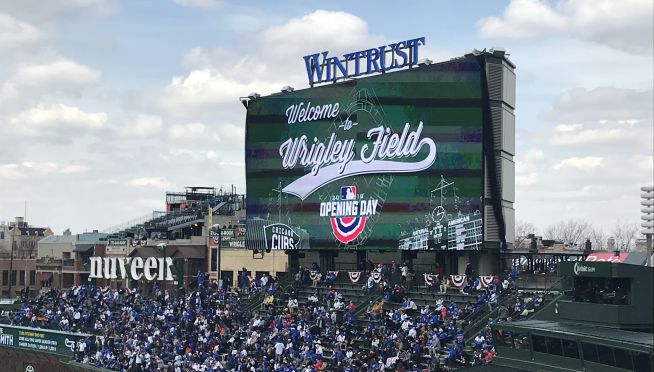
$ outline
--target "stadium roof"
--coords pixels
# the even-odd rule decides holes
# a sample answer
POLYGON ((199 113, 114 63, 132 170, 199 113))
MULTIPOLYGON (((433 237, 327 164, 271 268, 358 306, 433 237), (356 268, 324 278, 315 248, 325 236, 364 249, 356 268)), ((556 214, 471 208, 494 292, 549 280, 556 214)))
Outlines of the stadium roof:
POLYGON ((613 341, 639 345, 651 348, 654 347, 654 335, 650 333, 625 331, 611 328, 597 326, 583 325, 575 323, 568 323, 531 320, 518 322, 505 322, 494 325, 494 328, 501 329, 526 329, 551 333, 556 333, 590 337, 613 341))
POLYGON ((77 240, 77 235, 50 235, 40 240, 39 243, 67 243, 74 244, 77 240))
POLYGON ((493 364, 489 364, 485 365, 468 367, 457 369, 457 371, 464 371, 477 372, 475 371, 484 372, 539 372, 543 370, 535 370, 532 368, 511 367, 504 365, 497 364, 494 360, 493 364))

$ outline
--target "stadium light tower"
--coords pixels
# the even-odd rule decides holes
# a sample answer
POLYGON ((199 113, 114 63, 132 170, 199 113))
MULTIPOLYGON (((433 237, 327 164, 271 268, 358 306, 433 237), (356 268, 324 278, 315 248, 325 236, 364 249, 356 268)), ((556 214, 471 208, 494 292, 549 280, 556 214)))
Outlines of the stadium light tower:
POLYGON ((654 186, 641 187, 642 192, 641 197, 643 199, 640 204, 644 207, 640 211, 644 214, 640 217, 644 222, 640 223, 642 228, 641 232, 646 236, 646 244, 647 266, 652 266, 651 258, 652 254, 652 238, 654 234, 654 186))

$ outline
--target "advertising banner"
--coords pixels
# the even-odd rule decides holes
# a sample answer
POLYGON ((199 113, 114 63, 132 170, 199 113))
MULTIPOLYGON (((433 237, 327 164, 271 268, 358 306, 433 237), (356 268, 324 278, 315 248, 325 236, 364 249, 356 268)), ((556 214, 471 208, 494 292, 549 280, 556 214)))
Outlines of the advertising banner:
POLYGON ((456 60, 438 64, 256 99, 249 102, 246 127, 246 146, 247 218, 246 249, 352 249, 464 250, 481 248, 483 223, 482 112, 480 73, 476 62, 468 60, 456 60))
MULTIPOLYGON (((11 326, 0 324, 0 346, 10 346, 38 351, 50 352, 55 353, 60 355, 73 356, 75 352, 76 344, 79 340, 83 339, 89 335, 65 332, 15 326, 11 326)), ((90 336, 93 342, 94 336, 90 336)))
POLYGON ((613 263, 609 262, 568 261, 563 261, 559 263, 558 271, 560 276, 578 276, 601 277, 611 277, 612 273, 611 267, 613 263))

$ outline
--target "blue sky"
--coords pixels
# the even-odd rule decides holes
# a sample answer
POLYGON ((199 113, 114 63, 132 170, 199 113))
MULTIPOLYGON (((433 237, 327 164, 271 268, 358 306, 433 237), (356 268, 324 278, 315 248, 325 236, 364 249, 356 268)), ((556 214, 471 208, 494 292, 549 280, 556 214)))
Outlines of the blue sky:
POLYGON ((75 232, 105 228, 164 207, 165 190, 179 190, 187 185, 234 186, 244 191, 243 132, 245 111, 236 98, 254 91, 267 95, 287 84, 301 89, 307 86, 302 55, 327 50, 334 53, 353 51, 422 36, 427 42, 420 55, 439 62, 460 55, 469 48, 504 47, 517 67, 517 94, 516 218, 534 223, 542 231, 553 222, 576 218, 610 230, 618 218, 636 223, 639 218, 638 188, 653 180, 652 88, 653 84, 652 31, 652 1, 565 0, 548 2, 535 0, 444 2, 344 2, 269 1, 171 0, 148 1, 80 0, 11 0, 0 3, 0 189, 0 221, 22 214, 24 199, 29 201, 30 224, 51 227, 58 233, 69 227, 75 232))

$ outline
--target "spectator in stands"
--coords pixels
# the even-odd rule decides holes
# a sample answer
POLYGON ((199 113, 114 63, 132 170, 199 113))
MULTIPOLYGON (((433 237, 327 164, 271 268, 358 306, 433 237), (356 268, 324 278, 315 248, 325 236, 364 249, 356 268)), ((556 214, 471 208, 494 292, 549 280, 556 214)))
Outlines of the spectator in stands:
POLYGON ((516 279, 518 274, 517 272, 517 268, 514 266, 512 266, 511 269, 510 273, 510 277, 513 279, 516 279))
POLYGON ((313 285, 311 286, 316 287, 320 284, 322 276, 322 275, 319 271, 315 273, 315 275, 312 280, 313 285))
POLYGON ((450 286, 450 282, 449 278, 445 277, 444 277, 440 285, 440 290, 439 294, 443 294, 447 293, 447 290, 450 286))
POLYGON ((402 284, 406 286, 407 276, 408 271, 409 273, 409 268, 406 262, 403 264, 401 268, 402 284))
POLYGON ((466 265, 465 274, 468 280, 471 280, 474 276, 473 268, 472 267, 470 262, 467 262, 466 265))

